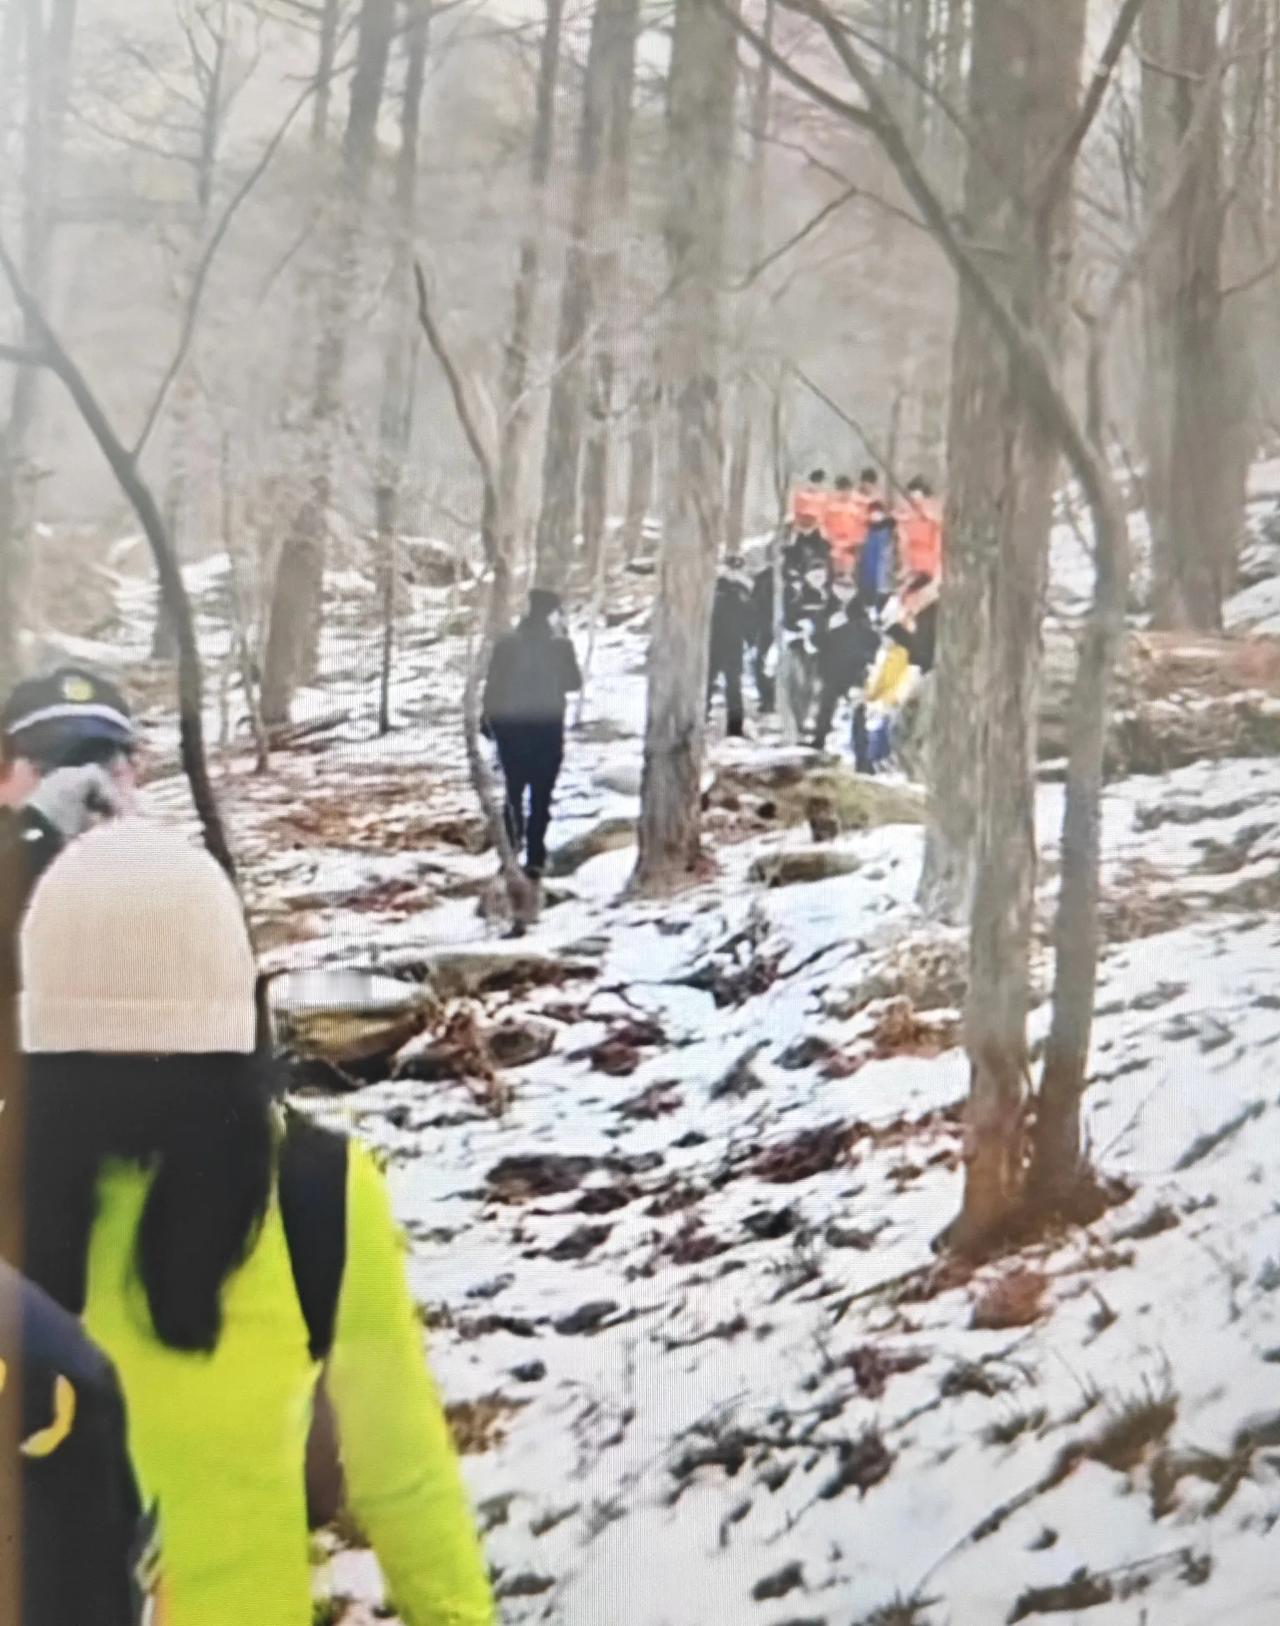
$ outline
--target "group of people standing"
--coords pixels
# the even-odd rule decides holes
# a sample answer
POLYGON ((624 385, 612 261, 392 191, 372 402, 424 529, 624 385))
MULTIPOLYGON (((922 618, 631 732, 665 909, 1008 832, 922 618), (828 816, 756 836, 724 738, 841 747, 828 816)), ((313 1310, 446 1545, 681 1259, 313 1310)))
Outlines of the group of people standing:
POLYGON ((821 468, 792 491, 780 560, 752 573, 740 555, 727 558, 717 581, 712 617, 708 705, 723 685, 728 734, 744 733, 743 668, 750 657, 761 712, 775 709, 779 664, 786 681, 785 703, 799 734, 816 749, 825 749, 841 701, 854 695, 851 745, 859 771, 872 772, 888 757, 893 719, 935 657, 937 607, 942 568, 942 510, 926 479, 911 480, 897 509, 891 512, 875 468, 864 468, 857 483, 843 474, 831 486, 821 468), (786 659, 780 664, 776 635, 779 618, 786 659), (775 582, 781 578, 781 617, 775 614, 775 582))

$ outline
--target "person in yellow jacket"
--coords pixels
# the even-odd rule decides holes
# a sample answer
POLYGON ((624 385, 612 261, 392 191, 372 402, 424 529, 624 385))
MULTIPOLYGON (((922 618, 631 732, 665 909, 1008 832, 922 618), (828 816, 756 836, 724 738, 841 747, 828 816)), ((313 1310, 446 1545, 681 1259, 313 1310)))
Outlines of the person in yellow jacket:
POLYGON ((892 749, 892 725, 919 681, 919 669, 913 665, 911 632, 897 619, 888 628, 880 654, 867 679, 862 700, 854 709, 853 740, 856 770, 860 773, 873 773, 889 759, 892 749))
POLYGON ((404 1250, 381 1175, 365 1150, 306 1125, 315 1168, 310 1175, 278 1108, 270 1065, 257 1046, 254 960, 236 894, 214 861, 173 832, 132 818, 89 833, 56 860, 36 887, 22 932, 20 1026, 28 1063, 25 1268, 43 1289, 74 1314, 115 1365, 125 1395, 132 1463, 158 1532, 157 1618, 166 1626, 311 1626, 313 1604, 303 1460, 320 1372, 334 1414, 350 1510, 380 1559, 394 1606, 407 1626, 493 1626, 489 1580, 405 1277, 404 1250))

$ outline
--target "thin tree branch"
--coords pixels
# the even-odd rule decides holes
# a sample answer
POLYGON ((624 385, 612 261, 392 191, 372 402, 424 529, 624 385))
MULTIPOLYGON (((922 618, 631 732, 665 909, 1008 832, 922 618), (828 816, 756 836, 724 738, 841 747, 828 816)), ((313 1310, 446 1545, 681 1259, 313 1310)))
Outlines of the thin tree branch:
POLYGON ((1077 114, 1075 123, 1049 164, 1040 191, 1039 206, 1042 216, 1050 214, 1058 201, 1062 188, 1072 172, 1077 156, 1100 109, 1123 51, 1132 35, 1145 0, 1124 0, 1077 114))
POLYGON ((48 356, 42 351, 0 342, 0 362, 11 364, 20 367, 48 366, 48 356))
MULTIPOLYGON (((723 0, 711 0, 740 36, 785 79, 811 99, 844 120, 874 133, 877 129, 876 121, 868 109, 847 101, 797 69, 756 29, 742 18, 735 9, 723 0)), ((803 3, 789 7, 803 11, 808 9, 803 3)))
POLYGON ((1224 299, 1240 295, 1251 290, 1280 271, 1280 250, 1247 276, 1232 284, 1223 287, 1220 291, 1220 297, 1224 299))
POLYGON ((40 342, 42 362, 60 378, 137 515, 152 551, 162 594, 173 622, 178 648, 178 682, 180 754, 207 849, 233 881, 236 872, 209 772, 203 732, 203 679, 190 601, 156 502, 133 457, 116 434, 90 385, 51 327, 41 306, 28 290, 10 253, 0 240, 0 267, 25 320, 40 342))
POLYGON ((859 422, 837 402, 800 367, 793 364, 791 370, 801 383, 861 439, 869 454, 885 471, 890 488, 903 495, 905 488, 898 478, 885 453, 870 437, 859 422))
POLYGON ((880 195, 851 181, 847 172, 821 158, 802 142, 784 137, 772 129, 764 138, 768 144, 801 157, 812 169, 845 187, 853 187, 861 200, 918 230, 924 229, 918 217, 880 195))
POLYGON ((141 454, 158 420, 169 391, 185 360, 192 342, 204 290, 214 259, 238 210, 268 168, 295 118, 318 87, 318 80, 312 80, 294 101, 256 162, 228 201, 205 246, 195 270, 178 344, 153 400, 141 430, 129 454, 135 461, 141 454))
POLYGON ((493 459, 480 432, 461 374, 445 340, 431 308, 426 277, 421 261, 415 261, 414 272, 417 295, 418 319, 428 343, 446 378, 458 420, 480 473, 486 504, 497 502, 497 490, 493 459))
POLYGON ((509 567, 493 459, 482 437, 460 372, 431 308, 427 279, 421 261, 414 260, 418 320, 432 352, 445 374, 456 413, 482 481, 481 537, 490 577, 479 652, 468 639, 468 668, 463 700, 463 731, 470 778, 496 851, 512 914, 513 930, 519 935, 536 918, 540 901, 539 888, 522 873, 481 744, 481 682, 491 660, 499 616, 505 613, 505 597, 509 590, 509 567))
POLYGON ((861 195, 861 188, 851 184, 838 196, 827 203, 802 226, 782 243, 764 256, 737 281, 729 285, 727 292, 736 293, 745 292, 773 265, 797 247, 849 202, 861 195))

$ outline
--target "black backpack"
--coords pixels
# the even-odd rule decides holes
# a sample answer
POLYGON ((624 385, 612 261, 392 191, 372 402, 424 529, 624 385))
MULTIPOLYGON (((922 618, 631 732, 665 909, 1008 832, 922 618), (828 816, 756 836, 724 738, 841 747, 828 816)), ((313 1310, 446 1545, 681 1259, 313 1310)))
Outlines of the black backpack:
MULTIPOLYGON (((312 1358, 324 1362, 332 1347, 346 1254, 346 1197, 348 1144, 345 1138, 318 1125, 290 1108, 286 1108, 286 1131, 279 1158, 278 1190, 281 1213, 298 1300, 305 1320, 312 1358)), ((317 1389, 307 1449, 306 1476, 309 1525, 313 1530, 333 1521, 344 1503, 344 1488, 335 1421, 322 1376, 317 1389)))

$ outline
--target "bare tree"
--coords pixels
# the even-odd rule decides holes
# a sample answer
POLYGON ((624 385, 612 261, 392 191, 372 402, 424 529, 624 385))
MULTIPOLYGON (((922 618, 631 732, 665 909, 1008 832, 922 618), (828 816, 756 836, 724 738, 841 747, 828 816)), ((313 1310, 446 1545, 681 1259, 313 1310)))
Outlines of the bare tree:
POLYGON ((561 293, 555 369, 551 385, 543 463, 542 496, 536 535, 536 578, 539 585, 561 591, 567 586, 573 559, 586 400, 585 354, 594 310, 591 255, 593 218, 599 204, 611 86, 616 77, 615 63, 619 50, 628 50, 628 32, 634 42, 634 6, 631 0, 595 0, 584 80, 567 247, 561 293))
POLYGON ((672 290, 666 306, 662 370, 663 534, 658 594, 652 624, 637 866, 632 885, 639 891, 656 891, 680 882, 695 871, 701 858, 700 811, 710 610, 717 554, 723 534, 723 470, 720 393, 720 304, 727 202, 732 166, 737 54, 733 23, 738 8, 677 0, 670 72, 667 236, 672 290))
MULTIPOLYGON (((60 176, 77 0, 52 0, 47 25, 40 0, 10 0, 6 22, 15 56, 20 42, 24 55, 25 102, 22 129, 22 271, 27 286, 38 300, 46 297, 60 176)), ((25 572, 23 558, 27 528, 26 491, 29 487, 28 448, 37 410, 38 368, 21 364, 15 370, 8 414, 0 424, 0 685, 7 685, 17 674, 20 603, 25 572)))
POLYGON ((287 721, 297 685, 313 672, 319 644, 325 558, 351 306, 360 270, 360 232, 377 146, 377 130, 394 22, 394 0, 362 0, 356 58, 343 154, 343 192, 322 308, 309 420, 310 444, 306 493, 280 552, 271 604, 262 691, 262 710, 268 726, 287 721))
POLYGON ((659 391, 652 377, 643 377, 634 388, 630 408, 630 427, 628 437, 628 470, 622 534, 622 553, 627 562, 632 562, 640 551, 645 523, 652 503, 655 471, 655 415, 659 391))
POLYGON ((425 272, 419 262, 415 266, 418 318, 430 349, 445 375, 453 408, 477 469, 481 486, 480 536, 489 571, 487 602, 479 612, 480 644, 471 643, 463 707, 464 740, 471 782, 486 823, 489 838, 499 856, 500 872, 505 886, 515 930, 520 932, 537 917, 540 899, 539 887, 524 874, 506 825, 503 809, 485 756, 480 734, 482 686, 501 624, 493 603, 499 594, 509 594, 509 555, 500 529, 497 475, 493 454, 481 430, 479 414, 433 310, 425 272))
POLYGON ((409 10, 399 146, 395 170, 393 240, 390 291, 391 307, 383 359, 383 389, 379 420, 379 441, 375 496, 378 568, 383 599, 383 642, 379 696, 379 731, 385 734, 391 727, 390 688, 394 640, 399 515, 402 473, 410 442, 413 396, 413 373, 417 355, 414 318, 412 275, 412 238, 418 182, 421 111, 431 11, 430 0, 407 0, 409 10))
MULTIPOLYGON (((1057 6, 1052 14, 1010 16, 1008 0, 977 0, 973 45, 972 106, 1003 105, 1008 159, 1026 167, 1018 203, 995 218, 1003 254, 996 268, 960 239, 941 194, 930 184, 859 49, 823 0, 784 0, 817 21, 866 103, 849 103, 784 63, 786 74, 831 110, 874 134, 892 162, 1008 363, 998 424, 1003 465, 1001 524, 990 542, 990 660, 969 693, 983 696, 988 723, 965 1022, 971 1069, 964 1205, 948 1236, 952 1245, 968 1253, 983 1250, 1023 1212, 1026 1173, 1027 1007, 1035 865, 1033 764, 1041 593, 1057 456, 1065 450, 1088 498, 1100 550, 1093 651, 1081 671, 1064 844, 1092 878, 1079 915, 1059 919, 1059 940, 1073 958, 1061 1018, 1064 1069, 1082 1068, 1089 1027, 1079 1021, 1081 1005, 1091 1012, 1096 948, 1096 827, 1110 667, 1118 635, 1116 573, 1123 570, 1122 523, 1105 459, 1076 418, 1061 386, 1061 353, 1071 235, 1071 182, 1077 156, 1144 0, 1123 0, 1100 66, 1083 98, 1078 93, 1085 6, 1057 6)), ((985 161, 975 147, 969 163, 985 161)))
MULTIPOLYGON (((194 121, 173 156, 190 171, 193 207, 180 255, 182 265, 179 278, 184 304, 207 236, 223 136, 232 103, 249 75, 238 71, 234 58, 233 9, 229 0, 206 0, 182 20, 191 83, 194 87, 194 121)), ((188 354, 174 382, 168 416, 169 453, 163 505, 167 532, 180 560, 184 555, 193 419, 198 390, 193 356, 188 354)), ((176 654, 174 632, 162 597, 158 606, 151 658, 168 661, 176 654)))
POLYGON ((237 876, 209 772, 203 732, 203 677, 189 598, 156 501, 138 468, 137 458, 116 433, 88 382, 48 322, 41 305, 26 286, 15 261, 0 242, 0 267, 21 310, 31 347, 19 349, 0 346, 0 359, 51 369, 63 383, 83 421, 100 448, 138 518, 151 549, 162 593, 168 599, 178 645, 178 696, 181 758, 208 850, 234 881, 237 876))
MULTIPOLYGON (((535 113, 530 152, 530 220, 521 241, 510 332, 505 346, 502 380, 503 419, 499 454, 497 502, 503 535, 503 551, 509 555, 513 546, 522 468, 529 427, 530 409, 528 390, 530 350, 543 247, 544 215, 554 145, 557 83, 559 71, 564 0, 545 0, 545 17, 540 47, 535 113)), ((498 622, 505 623, 507 607, 495 593, 492 611, 498 622)))
MULTIPOLYGON (((751 147, 744 209, 747 265, 754 268, 761 259, 772 95, 772 67, 768 56, 760 57, 751 108, 750 131, 751 147)), ((729 462, 725 548, 731 554, 741 549, 745 525, 745 510, 757 392, 755 377, 744 367, 739 379, 729 462)), ((745 355, 752 324, 750 304, 755 294, 750 284, 740 295, 737 353, 741 364, 745 355)), ((772 46, 776 11, 775 0, 766 0, 762 30, 763 39, 772 46)))
POLYGON ((593 587, 593 613, 598 613, 598 601, 603 591, 611 435, 614 420, 615 340, 621 284, 622 247, 629 220, 632 111, 640 9, 639 0, 624 0, 617 22, 617 34, 610 57, 606 97, 605 160, 597 207, 593 212, 590 276, 596 319, 588 373, 587 418, 582 470, 581 505, 584 562, 593 587))
MULTIPOLYGON (((1220 473, 1225 450, 1221 380, 1222 107, 1217 94, 1201 118, 1192 161, 1186 165, 1177 205, 1162 243, 1148 258, 1146 289, 1146 370, 1143 412, 1147 470, 1145 482, 1153 535, 1153 609, 1157 625, 1209 631, 1220 629, 1225 559, 1235 539, 1222 535, 1220 473)), ((1220 75, 1217 0, 1149 0, 1143 19, 1143 148, 1148 187, 1158 189, 1190 124, 1197 86, 1220 75)))

